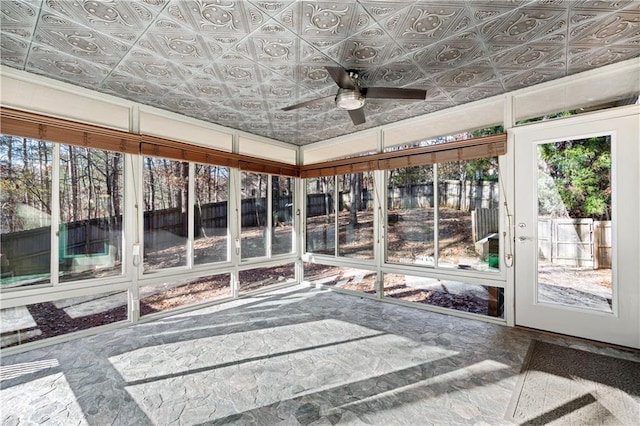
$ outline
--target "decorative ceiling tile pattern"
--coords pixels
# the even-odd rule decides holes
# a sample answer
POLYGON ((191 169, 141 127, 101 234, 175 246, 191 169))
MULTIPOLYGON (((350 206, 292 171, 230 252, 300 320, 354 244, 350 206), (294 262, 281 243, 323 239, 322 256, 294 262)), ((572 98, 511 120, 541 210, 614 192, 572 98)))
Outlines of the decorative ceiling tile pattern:
POLYGON ((220 0, 0 0, 0 56, 4 65, 222 125, 298 145, 303 145, 454 106, 635 57, 640 55, 640 0, 454 0, 358 0, 336 1, 254 0, 242 1, 220 0), (363 86, 408 87, 427 90, 426 101, 406 101, 390 99, 368 99, 364 107, 367 122, 357 126, 332 102, 338 88, 324 66, 337 66, 358 71, 363 86), (283 107, 326 96, 326 101, 295 110, 282 111, 283 107))

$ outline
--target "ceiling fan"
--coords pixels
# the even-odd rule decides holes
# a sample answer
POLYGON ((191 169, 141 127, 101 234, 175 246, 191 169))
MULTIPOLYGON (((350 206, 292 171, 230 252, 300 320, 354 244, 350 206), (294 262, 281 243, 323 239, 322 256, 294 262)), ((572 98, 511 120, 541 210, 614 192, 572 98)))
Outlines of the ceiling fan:
POLYGON ((357 71, 348 71, 342 68, 337 67, 325 66, 326 69, 339 88, 336 95, 319 98, 282 108, 282 110, 287 111, 304 107, 327 101, 333 98, 337 108, 345 110, 349 113, 351 119, 355 125, 361 124, 365 122, 364 109, 366 98, 391 99, 416 100, 425 100, 427 91, 419 89, 398 88, 390 87, 361 87, 359 81, 359 75, 357 71))

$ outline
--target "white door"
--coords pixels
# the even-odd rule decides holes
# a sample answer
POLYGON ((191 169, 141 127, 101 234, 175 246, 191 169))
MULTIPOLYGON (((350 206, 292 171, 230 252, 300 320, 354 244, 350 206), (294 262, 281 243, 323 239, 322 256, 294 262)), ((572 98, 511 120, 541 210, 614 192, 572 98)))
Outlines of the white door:
POLYGON ((640 135, 640 108, 635 106, 626 108, 525 126, 514 130, 515 208, 515 321, 517 325, 632 347, 640 348, 640 135))

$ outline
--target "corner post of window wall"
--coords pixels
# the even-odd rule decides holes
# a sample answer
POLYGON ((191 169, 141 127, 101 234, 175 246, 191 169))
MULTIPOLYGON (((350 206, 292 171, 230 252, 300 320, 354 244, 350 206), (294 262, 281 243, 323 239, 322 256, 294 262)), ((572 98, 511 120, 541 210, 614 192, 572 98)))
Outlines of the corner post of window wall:
POLYGON ((143 224, 142 211, 140 207, 141 193, 142 160, 140 155, 125 154, 124 178, 125 182, 123 218, 123 235, 124 239, 123 272, 130 282, 129 293, 129 320, 136 323, 139 319, 139 277, 143 272, 143 246, 141 236, 144 228, 143 224))
POLYGON ((504 302, 505 300, 504 315, 508 326, 515 326, 515 275, 513 266, 515 259, 515 226, 513 214, 514 210, 515 189, 514 184, 514 150, 515 146, 514 135, 511 130, 515 125, 514 103, 512 95, 506 95, 504 105, 504 120, 503 127, 507 133, 507 153, 499 158, 499 180, 501 185, 500 226, 503 244, 500 244, 501 259, 500 266, 505 275, 504 302))
POLYGON ((377 273, 376 280, 376 294, 379 299, 383 299, 384 277, 382 270, 386 257, 386 222, 387 200, 386 188, 387 184, 386 177, 387 174, 385 170, 374 170, 374 210, 373 218, 375 224, 378 224, 374 228, 374 259, 377 273))
POLYGON ((59 275, 60 267, 59 263, 60 259, 60 216, 61 212, 60 205, 60 179, 61 175, 60 171, 61 163, 60 148, 61 144, 55 143, 53 146, 53 158, 51 174, 51 219, 50 223, 51 227, 51 250, 50 281, 52 286, 56 286, 59 282, 59 275))
POLYGON ((339 185, 339 175, 335 175, 331 177, 333 180, 333 201, 334 223, 334 256, 340 256, 340 242, 339 233, 340 229, 339 224, 341 195, 339 185))
MULTIPOLYGON (((129 320, 136 323, 140 317, 140 306, 139 277, 143 271, 142 251, 143 247, 141 236, 143 236, 143 215, 140 203, 142 199, 142 155, 124 154, 125 161, 124 172, 125 184, 124 193, 123 226, 124 253, 122 265, 124 273, 130 283, 129 294, 129 320)), ((130 109, 130 132, 134 134, 140 134, 140 113, 138 105, 132 105, 130 109)))
POLYGON ((192 270, 194 263, 194 245, 195 223, 195 206, 196 202, 195 183, 195 164, 192 162, 188 162, 188 192, 187 196, 188 202, 187 210, 188 214, 187 236, 187 268, 192 270))
MULTIPOLYGON (((440 179, 438 173, 438 164, 434 163, 432 166, 433 174, 433 180, 432 184, 433 192, 434 207, 433 212, 433 218, 434 224, 439 224, 440 208, 440 190, 439 183, 440 179)), ((434 267, 437 268, 439 264, 440 255, 439 246, 440 248, 439 239, 438 225, 434 225, 435 228, 433 232, 434 256, 434 267)))
MULTIPOLYGON (((229 196, 228 228, 230 245, 229 259, 232 265, 231 278, 231 292, 233 298, 237 298, 239 294, 239 266, 241 259, 241 187, 242 186, 240 169, 232 166, 229 170, 229 196)), ((239 151, 239 134, 234 132, 232 142, 232 152, 237 154, 239 151)))
POLYGON ((263 234, 263 238, 265 246, 265 254, 267 259, 271 259, 272 255, 272 248, 274 227, 273 216, 273 179, 274 175, 266 174, 267 184, 266 186, 267 192, 265 196, 267 217, 266 218, 266 229, 263 234))
MULTIPOLYGON (((299 177, 294 179, 294 209, 293 213, 294 229, 294 247, 296 260, 295 261, 295 280, 299 283, 303 282, 304 278, 304 264, 302 260, 302 254, 304 253, 305 229, 303 222, 306 217, 306 186, 303 178, 299 177)), ((303 151, 301 147, 297 147, 296 164, 299 166, 303 165, 303 151)))

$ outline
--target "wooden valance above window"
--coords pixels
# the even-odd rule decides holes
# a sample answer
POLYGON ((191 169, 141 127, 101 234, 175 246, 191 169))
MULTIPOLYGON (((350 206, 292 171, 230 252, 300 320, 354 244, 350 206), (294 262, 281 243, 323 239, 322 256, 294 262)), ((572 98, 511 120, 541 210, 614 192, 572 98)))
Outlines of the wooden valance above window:
POLYGON ((51 117, 5 108, 0 108, 0 128, 2 133, 9 135, 97 149, 135 154, 139 152, 139 137, 130 133, 72 121, 51 117))
POLYGON ((365 156, 301 166, 287 164, 175 141, 147 135, 137 135, 126 132, 1 107, 0 112, 0 130, 5 134, 97 149, 160 157, 176 160, 229 167, 251 172, 307 178, 347 174, 375 170, 382 170, 463 160, 468 160, 498 156, 506 153, 507 137, 506 133, 495 135, 365 156))
POLYGON ((3 134, 103 150, 162 157, 177 160, 237 168, 247 171, 297 177, 299 176, 299 168, 294 165, 247 156, 146 135, 138 135, 122 131, 108 129, 97 126, 1 107, 0 112, 0 130, 3 134))
POLYGON ((348 174, 376 170, 386 170, 407 167, 466 160, 494 157, 505 154, 507 145, 507 133, 438 144, 425 147, 413 148, 384 153, 307 165, 300 167, 300 177, 307 178, 348 174))

